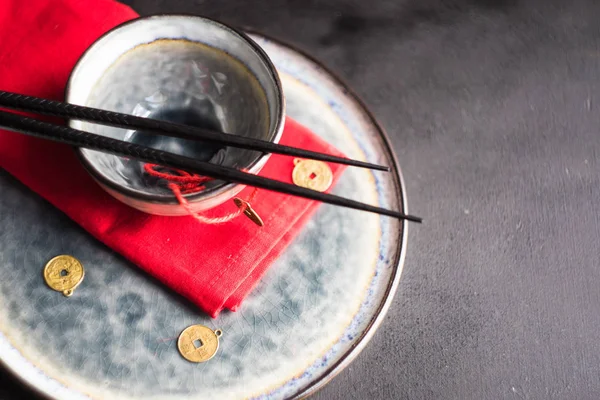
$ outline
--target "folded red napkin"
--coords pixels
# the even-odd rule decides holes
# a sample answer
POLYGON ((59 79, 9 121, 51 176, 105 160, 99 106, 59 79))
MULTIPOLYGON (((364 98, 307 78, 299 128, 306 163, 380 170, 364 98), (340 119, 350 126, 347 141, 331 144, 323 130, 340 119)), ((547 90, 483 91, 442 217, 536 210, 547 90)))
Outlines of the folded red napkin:
MULTIPOLYGON (((109 196, 94 182, 79 163, 70 147, 0 130, 0 166, 56 206, 98 239, 215 317, 224 307, 235 310, 273 262, 294 238, 317 207, 319 203, 259 189, 252 206, 266 223, 261 229, 242 215, 227 223, 218 225, 204 225, 190 217, 162 217, 145 214, 127 206, 109 196)), ((0 8, 0 89, 61 100, 68 75, 85 49, 107 30, 137 15, 127 6, 108 0, 2 0, 0 8)), ((338 151, 292 120, 287 119, 281 143, 322 152, 340 155, 338 151)), ((260 175, 292 183, 293 158, 273 155, 260 175)), ((207 212, 207 216, 220 216, 237 210, 231 201, 207 212)), ((330 165, 334 174, 334 184, 343 168, 338 165, 330 165)), ((246 199, 253 188, 246 188, 239 196, 246 199)))

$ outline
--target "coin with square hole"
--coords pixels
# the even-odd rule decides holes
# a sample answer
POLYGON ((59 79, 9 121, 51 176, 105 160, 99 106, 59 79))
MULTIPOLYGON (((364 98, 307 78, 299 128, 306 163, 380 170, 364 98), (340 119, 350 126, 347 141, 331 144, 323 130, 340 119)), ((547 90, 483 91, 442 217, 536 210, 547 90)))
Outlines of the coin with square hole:
POLYGON ((59 255, 59 256, 52 258, 46 265, 44 269, 44 278, 48 286, 54 290, 61 292, 67 297, 72 296, 75 289, 80 285, 83 280, 85 273, 83 266, 79 260, 69 255, 59 255))
POLYGON ((187 361, 198 363, 205 362, 214 357, 219 347, 219 339, 222 335, 222 331, 218 329, 214 331, 206 326, 200 325, 192 325, 182 331, 179 337, 177 345, 180 353, 187 361))
POLYGON ((327 164, 321 161, 306 159, 297 159, 294 159, 295 166, 292 173, 292 179, 295 185, 311 189, 316 191, 323 192, 327 190, 332 185, 333 175, 331 169, 327 164))

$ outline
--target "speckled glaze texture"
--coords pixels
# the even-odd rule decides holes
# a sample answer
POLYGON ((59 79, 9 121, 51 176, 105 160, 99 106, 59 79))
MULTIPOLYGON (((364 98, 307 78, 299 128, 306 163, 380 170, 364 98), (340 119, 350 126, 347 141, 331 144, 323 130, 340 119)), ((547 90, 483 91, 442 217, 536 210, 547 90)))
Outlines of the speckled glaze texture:
MULTIPOLYGON (((164 119, 174 122, 190 124, 238 135, 269 141, 275 138, 275 133, 269 130, 269 109, 266 96, 258 81, 243 64, 227 54, 204 45, 182 40, 158 40, 150 44, 138 46, 124 55, 108 69, 96 84, 87 101, 87 106, 146 117, 164 119)), ((140 144, 229 167, 248 168, 259 159, 262 153, 236 148, 221 147, 202 142, 169 138, 152 134, 86 123, 81 128, 102 135, 140 144)), ((129 159, 85 149, 81 151, 94 168, 101 171, 107 178, 119 185, 127 186, 135 190, 171 198, 173 193, 163 185, 159 185, 143 173, 143 164, 129 159)), ((207 191, 224 182, 212 181, 205 185, 207 191)))
MULTIPOLYGON (((406 236, 405 225, 390 218, 324 205, 269 272, 237 313, 224 313, 216 320, 208 318, 88 236, 71 221, 3 172, 0 181, 0 360, 24 380, 51 397, 65 399, 105 398, 110 399, 227 399, 248 398, 281 399, 310 394, 346 365, 368 341, 390 302, 400 276, 406 236), (71 299, 47 289, 40 274, 45 262, 61 252, 79 257, 86 269, 86 278, 71 299), (219 352, 209 363, 189 364, 177 353, 176 338, 185 327, 198 323, 223 330, 219 352)), ((289 115, 304 124, 351 157, 395 166, 395 162, 382 133, 359 103, 340 84, 314 62, 291 49, 259 36, 253 36, 271 57, 282 78, 289 115)), ((333 192, 384 207, 404 208, 399 170, 388 174, 348 168, 333 192)))

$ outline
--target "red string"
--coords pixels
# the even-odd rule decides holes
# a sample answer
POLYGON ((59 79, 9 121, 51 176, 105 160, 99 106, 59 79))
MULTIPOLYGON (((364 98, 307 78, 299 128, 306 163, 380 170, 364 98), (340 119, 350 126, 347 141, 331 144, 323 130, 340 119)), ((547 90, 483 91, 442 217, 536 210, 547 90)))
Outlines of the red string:
POLYGON ((205 189, 204 183, 213 180, 213 178, 190 173, 189 172, 177 169, 164 167, 156 164, 145 164, 144 167, 145 172, 150 175, 165 180, 169 182, 169 188, 173 184, 178 187, 181 193, 185 194, 194 193, 205 189))
MULTIPOLYGON (((168 181, 167 186, 170 188, 180 204, 185 208, 187 212, 197 220, 203 223, 210 224, 217 224, 227 222, 235 218, 244 212, 247 207, 245 203, 236 211, 228 214, 222 217, 212 218, 205 217, 193 211, 189 203, 183 195, 186 194, 198 192, 206 188, 203 184, 214 179, 212 178, 191 173, 178 169, 165 167, 155 164, 145 164, 144 169, 147 174, 168 181)), ((255 188, 247 200, 248 203, 252 202, 256 196, 258 189, 255 188)))

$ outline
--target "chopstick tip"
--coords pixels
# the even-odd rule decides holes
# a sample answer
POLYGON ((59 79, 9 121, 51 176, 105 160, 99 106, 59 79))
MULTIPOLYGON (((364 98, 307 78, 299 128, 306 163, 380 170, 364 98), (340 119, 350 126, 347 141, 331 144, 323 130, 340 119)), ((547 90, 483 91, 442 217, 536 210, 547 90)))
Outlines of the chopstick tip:
POLYGON ((421 224, 423 222, 423 218, 415 216, 410 215, 406 215, 404 219, 421 224))
POLYGON ((371 164, 370 167, 371 168, 375 170, 386 172, 390 172, 391 170, 392 169, 388 166, 385 166, 381 165, 371 164))

